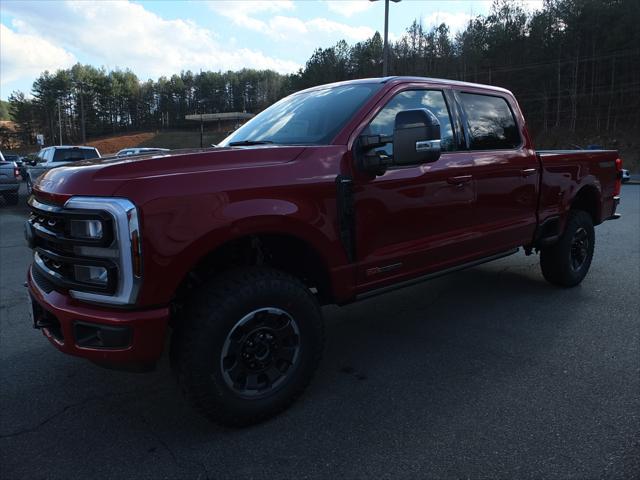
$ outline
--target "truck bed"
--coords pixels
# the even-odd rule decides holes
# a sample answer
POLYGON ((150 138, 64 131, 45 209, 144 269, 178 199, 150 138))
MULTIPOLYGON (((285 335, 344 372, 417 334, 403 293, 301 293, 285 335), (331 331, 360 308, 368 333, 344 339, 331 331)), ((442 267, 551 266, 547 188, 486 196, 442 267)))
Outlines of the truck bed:
POLYGON ((594 224, 600 223, 609 217, 614 207, 614 193, 617 176, 616 163, 618 152, 614 150, 535 150, 540 159, 542 172, 540 183, 540 198, 539 221, 543 222, 550 217, 561 216, 570 209, 570 199, 584 188, 593 192, 593 198, 600 198, 600 204, 598 218, 594 218, 594 224))

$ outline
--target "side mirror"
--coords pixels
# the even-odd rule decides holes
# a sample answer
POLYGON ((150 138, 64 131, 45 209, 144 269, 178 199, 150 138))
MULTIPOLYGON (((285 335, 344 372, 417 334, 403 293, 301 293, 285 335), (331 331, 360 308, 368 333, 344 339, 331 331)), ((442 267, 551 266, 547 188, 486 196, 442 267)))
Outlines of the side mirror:
POLYGON ((441 138, 439 121, 433 113, 426 109, 413 109, 399 112, 395 118, 393 145, 393 164, 400 166, 416 165, 435 161, 439 159, 441 152, 440 142, 441 138))

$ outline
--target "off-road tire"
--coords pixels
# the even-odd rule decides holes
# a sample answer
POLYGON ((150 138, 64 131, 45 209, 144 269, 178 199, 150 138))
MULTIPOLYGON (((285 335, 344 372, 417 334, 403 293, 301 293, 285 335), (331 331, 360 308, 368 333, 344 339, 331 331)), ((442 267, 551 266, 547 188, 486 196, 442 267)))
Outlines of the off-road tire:
POLYGON ((280 271, 261 267, 232 270, 207 282, 193 293, 172 338, 171 355, 174 368, 181 388, 186 397, 199 412, 209 419, 222 425, 238 427, 257 423, 283 411, 301 394, 310 381, 321 359, 324 341, 323 321, 318 303, 312 293, 296 278, 280 271), (221 356, 229 336, 239 320, 258 309, 273 308, 284 310, 294 319, 299 331, 299 347, 296 359, 277 388, 260 398, 246 398, 237 393, 225 381, 221 356))
POLYGON ((572 287, 578 285, 584 278, 588 272, 592 261, 595 242, 595 235, 592 218, 587 212, 580 210, 571 210, 563 233, 555 244, 541 249, 540 256, 540 262, 543 275, 546 280, 552 284, 564 287, 572 287), (588 243, 586 247, 582 249, 584 254, 584 259, 576 269, 572 249, 575 245, 577 235, 585 238, 588 243))

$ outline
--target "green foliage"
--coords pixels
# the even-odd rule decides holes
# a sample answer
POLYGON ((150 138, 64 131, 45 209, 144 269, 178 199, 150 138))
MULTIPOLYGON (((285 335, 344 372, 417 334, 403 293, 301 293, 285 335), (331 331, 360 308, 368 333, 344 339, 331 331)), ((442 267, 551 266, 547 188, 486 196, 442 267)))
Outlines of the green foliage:
MULTIPOLYGON (((389 74, 447 78, 502 86, 515 92, 534 134, 551 130, 604 132, 612 138, 620 131, 636 132, 640 124, 640 3, 636 0, 545 0, 543 8, 535 13, 526 13, 519 2, 512 0, 495 0, 490 14, 472 19, 465 29, 452 38, 446 23, 428 29, 415 20, 402 37, 389 47, 389 74)), ((284 76, 272 71, 245 69, 235 72, 188 71, 154 80, 142 81, 130 70, 109 71, 81 64, 54 73, 44 72, 33 82, 32 100, 17 91, 10 98, 10 113, 20 126, 20 133, 25 142, 33 142, 36 133, 44 133, 48 143, 57 142, 60 128, 64 142, 82 142, 91 137, 120 132, 186 127, 185 114, 233 111, 259 112, 283 96, 303 88, 341 80, 381 76, 383 40, 377 31, 370 39, 350 45, 343 40, 332 47, 316 49, 303 68, 295 74, 284 76)))
POLYGON ((9 102, 0 100, 0 120, 4 121, 7 120, 11 120, 11 118, 9 110, 10 106, 9 102))

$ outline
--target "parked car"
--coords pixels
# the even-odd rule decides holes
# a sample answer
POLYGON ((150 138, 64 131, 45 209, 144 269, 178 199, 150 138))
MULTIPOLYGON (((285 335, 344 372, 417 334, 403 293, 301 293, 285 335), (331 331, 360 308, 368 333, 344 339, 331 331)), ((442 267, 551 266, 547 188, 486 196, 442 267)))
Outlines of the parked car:
POLYGON ((15 162, 19 168, 22 164, 22 158, 20 155, 13 153, 5 152, 3 153, 5 161, 10 161, 15 162))
POLYGON ((131 148, 123 149, 117 152, 116 157, 140 155, 147 154, 161 153, 170 152, 170 149, 160 148, 141 148, 135 147, 137 148, 131 148))
MULTIPOLYGON (((510 91, 496 87, 435 79, 397 77, 351 81, 315 87, 289 96, 266 109, 212 149, 173 153, 159 158, 111 159, 77 168, 63 167, 44 173, 29 203, 32 213, 26 225, 28 244, 35 250, 27 281, 35 324, 58 350, 110 366, 147 368, 159 359, 171 328, 171 356, 183 391, 203 415, 222 424, 247 425, 281 412, 304 390, 321 358, 324 340, 321 304, 343 305, 450 272, 508 256, 523 248, 527 255, 539 252, 543 278, 562 288, 577 286, 588 274, 594 251, 595 225, 617 217, 622 163, 616 151, 535 151, 518 103, 510 91)), ((401 314, 388 321, 401 322, 401 314)))
POLYGON ((625 169, 622 169, 621 176, 622 183, 626 183, 630 181, 630 174, 629 170, 625 169))
POLYGON ((31 166, 27 168, 27 176, 26 181, 28 194, 32 194, 32 187, 35 180, 45 172, 51 169, 60 167, 72 162, 100 158, 100 153, 95 147, 83 146, 52 146, 41 149, 38 153, 35 159, 31 160, 31 166))
POLYGON ((26 169, 24 157, 14 153, 4 152, 5 161, 11 161, 15 162, 19 170, 20 174, 20 180, 26 180, 26 169))
POLYGON ((21 179, 19 169, 15 161, 9 160, 6 157, 13 158, 9 155, 5 156, 0 151, 0 194, 8 205, 15 205, 18 203, 19 195, 19 188, 21 179))

